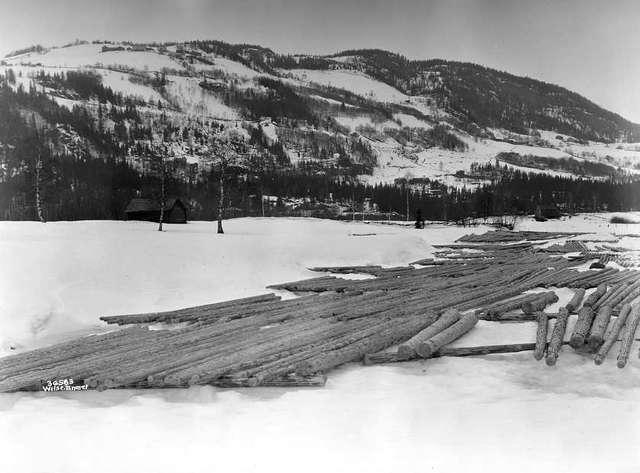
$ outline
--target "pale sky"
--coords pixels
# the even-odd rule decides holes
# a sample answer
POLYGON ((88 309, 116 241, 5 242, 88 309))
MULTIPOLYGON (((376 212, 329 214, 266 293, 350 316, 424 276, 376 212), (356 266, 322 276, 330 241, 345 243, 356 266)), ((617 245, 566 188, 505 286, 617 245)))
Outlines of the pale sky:
POLYGON ((38 43, 46 46, 59 45, 77 39, 102 39, 138 41, 208 39, 259 44, 280 52, 327 53, 356 48, 381 48, 419 59, 438 58, 468 61, 562 85, 631 120, 640 123, 640 0, 291 0, 21 0, 0 0, 0 57, 12 50, 38 43))

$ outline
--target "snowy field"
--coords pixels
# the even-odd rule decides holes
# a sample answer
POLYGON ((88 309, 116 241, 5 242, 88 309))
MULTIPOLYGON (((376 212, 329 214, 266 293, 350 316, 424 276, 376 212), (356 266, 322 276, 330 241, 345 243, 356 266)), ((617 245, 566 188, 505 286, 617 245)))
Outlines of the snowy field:
MULTIPOLYGON (((610 358, 600 367, 566 347, 554 369, 535 361, 529 352, 468 358, 445 358, 374 367, 352 365, 330 372, 325 388, 226 390, 208 387, 151 391, 122 390, 74 393, 25 393, 0 395, 0 471, 5 472, 252 472, 275 471, 387 472, 399 470, 441 472, 481 471, 504 472, 640 472, 640 362, 635 345, 627 369, 619 370, 610 358)), ((373 264, 398 265, 431 255, 434 244, 450 242, 471 231, 484 233, 487 227, 464 228, 431 224, 422 232, 409 227, 303 219, 252 218, 226 221, 224 235, 215 235, 215 223, 203 222, 166 226, 167 231, 158 233, 154 224, 139 222, 0 222, 0 349, 4 355, 105 329, 98 316, 169 309, 264 293, 268 284, 318 276, 305 268, 320 265, 373 264)), ((555 222, 522 221, 518 229, 593 231, 599 239, 609 239, 613 233, 640 233, 640 225, 609 225, 609 215, 588 215, 555 222)), ((483 321, 455 345, 532 342, 536 336, 534 323, 501 324, 483 321)), ((619 245, 638 249, 639 238, 624 238, 619 245)), ((571 293, 562 289, 560 305, 571 293)))

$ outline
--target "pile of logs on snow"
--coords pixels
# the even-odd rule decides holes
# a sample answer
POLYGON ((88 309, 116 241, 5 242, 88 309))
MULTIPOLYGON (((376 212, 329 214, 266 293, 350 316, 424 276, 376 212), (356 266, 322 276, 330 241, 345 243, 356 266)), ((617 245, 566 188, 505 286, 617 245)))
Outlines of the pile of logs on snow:
MULTIPOLYGON (((542 251, 530 242, 570 237, 565 233, 517 232, 496 232, 459 239, 463 242, 442 247, 444 257, 428 258, 403 267, 358 266, 316 268, 312 270, 338 275, 355 273, 372 275, 365 279, 347 279, 330 275, 271 286, 299 294, 298 298, 283 300, 274 293, 167 312, 101 317, 104 322, 124 327, 0 359, 0 391, 39 390, 43 381, 72 377, 96 389, 185 387, 199 383, 225 387, 280 386, 322 386, 328 370, 349 362, 377 363, 446 356, 464 356, 533 350, 537 360, 545 357, 549 365, 557 361, 571 314, 577 313, 578 320, 569 339, 572 347, 595 355, 596 364, 602 362, 620 335, 623 341, 618 366, 626 364, 638 323, 638 303, 640 296, 640 272, 628 269, 577 270, 587 258, 570 258, 542 251), (479 320, 502 322, 538 321, 536 343, 459 348, 448 345, 474 328, 479 320), (576 295, 568 304, 552 313, 544 311, 559 300, 551 288, 572 287, 576 295), (546 326, 554 320, 550 335, 546 326), (585 299, 585 288, 591 292, 585 299)), ((569 245, 566 252, 575 251, 576 245, 569 245)))

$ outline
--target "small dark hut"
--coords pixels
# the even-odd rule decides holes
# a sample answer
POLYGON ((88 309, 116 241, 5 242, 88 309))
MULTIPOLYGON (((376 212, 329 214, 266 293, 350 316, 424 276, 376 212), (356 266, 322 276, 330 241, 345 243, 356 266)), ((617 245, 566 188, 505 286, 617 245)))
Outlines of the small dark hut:
POLYGON ((539 221, 545 221, 548 219, 559 219, 562 215, 558 207, 554 204, 540 204, 536 206, 535 213, 535 219, 539 221))
MULTIPOLYGON (((126 220, 137 220, 159 222, 160 218, 160 203, 151 199, 135 198, 130 201, 125 210, 125 216, 126 220)), ((163 223, 187 223, 187 208, 179 198, 168 198, 165 203, 163 217, 163 223)))

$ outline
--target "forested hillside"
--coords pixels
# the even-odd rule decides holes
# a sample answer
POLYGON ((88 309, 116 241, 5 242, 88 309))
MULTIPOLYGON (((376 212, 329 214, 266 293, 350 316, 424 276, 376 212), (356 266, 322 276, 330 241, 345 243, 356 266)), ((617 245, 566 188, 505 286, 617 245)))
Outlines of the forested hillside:
POLYGON ((637 126, 560 87, 475 65, 438 60, 414 61, 380 50, 345 51, 331 56, 281 55, 260 46, 232 45, 216 41, 197 41, 184 43, 144 44, 101 42, 77 42, 61 48, 29 47, 6 57, 0 66, 0 219, 35 219, 122 218, 128 200, 137 196, 159 199, 160 182, 164 179, 167 192, 186 201, 191 218, 214 218, 221 184, 225 186, 226 215, 311 215, 351 219, 354 213, 405 217, 421 208, 425 217, 454 219, 517 212, 532 212, 539 203, 553 203, 566 210, 624 210, 639 206, 637 175, 640 171, 640 138, 637 126), (243 141, 242 151, 229 158, 214 143, 230 129, 243 141))

